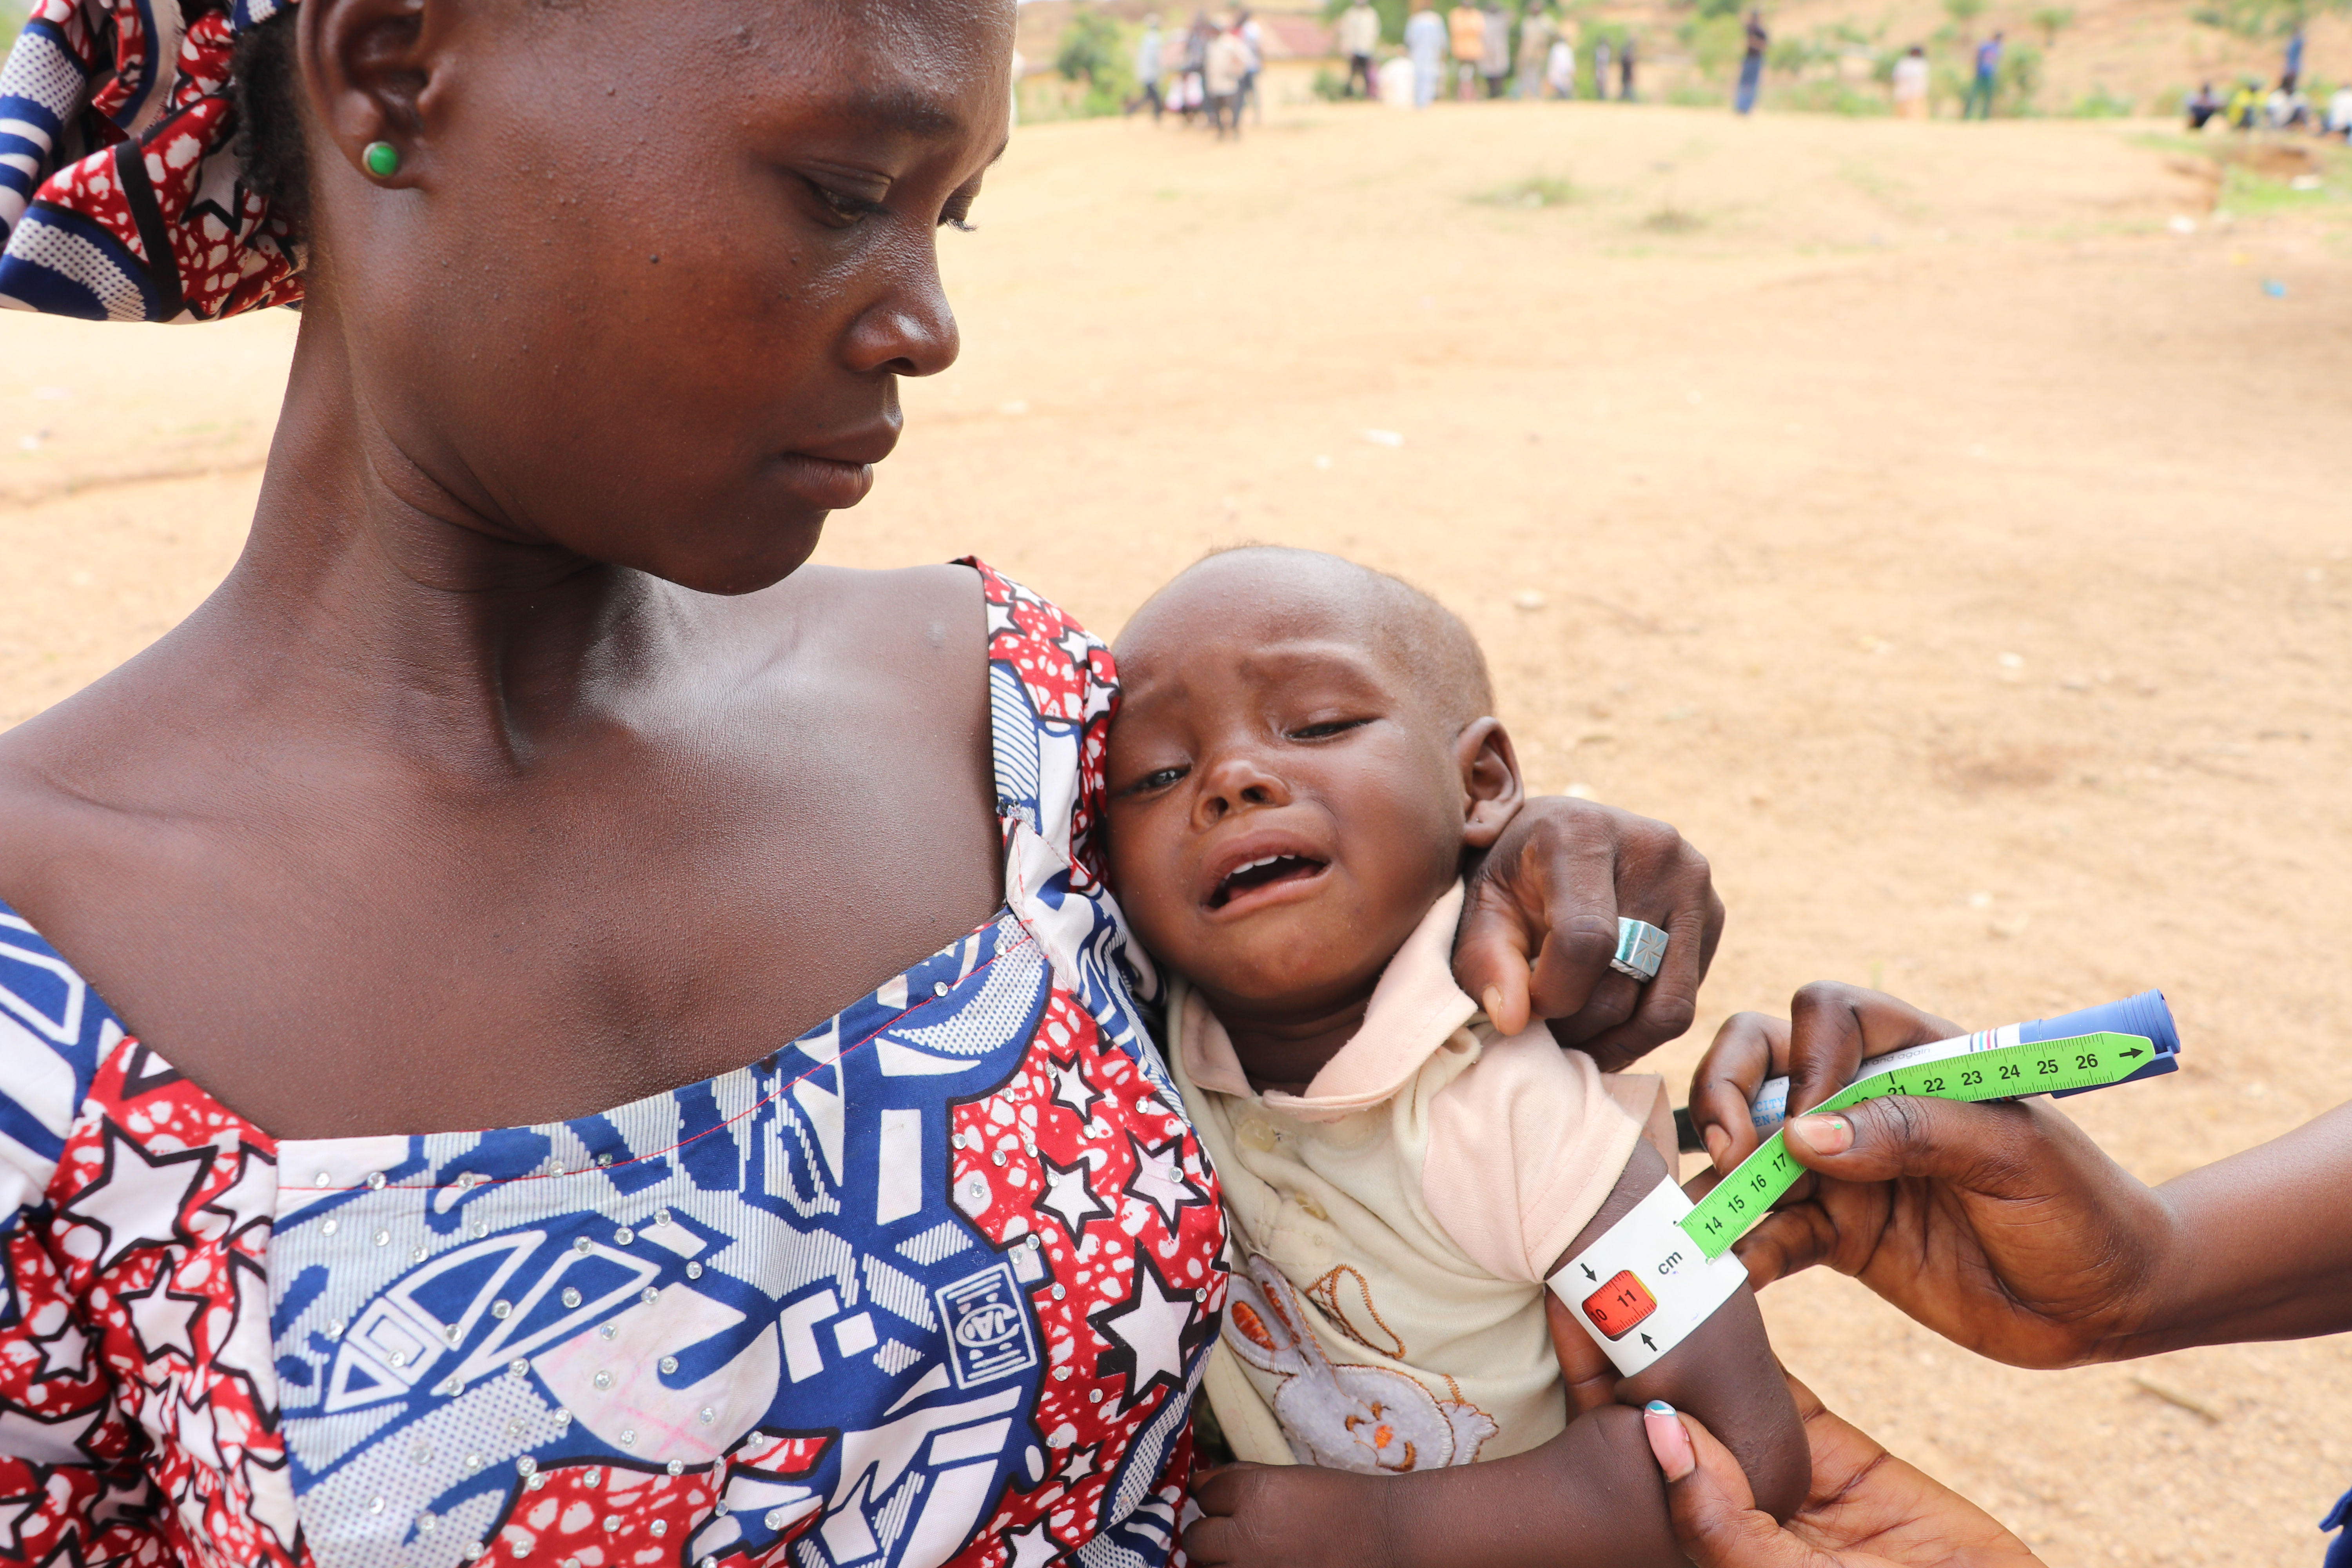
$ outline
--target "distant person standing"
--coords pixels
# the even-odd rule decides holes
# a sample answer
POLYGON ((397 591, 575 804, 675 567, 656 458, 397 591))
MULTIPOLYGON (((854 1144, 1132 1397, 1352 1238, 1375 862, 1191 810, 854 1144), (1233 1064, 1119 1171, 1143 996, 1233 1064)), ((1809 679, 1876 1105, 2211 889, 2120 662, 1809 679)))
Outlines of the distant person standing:
POLYGON ((1574 47, 1563 30, 1556 30, 1553 41, 1549 47, 1546 69, 1546 85, 1552 98, 1564 100, 1573 100, 1576 95, 1574 47))
POLYGON ((1929 67, 1922 46, 1913 45, 1895 62, 1893 72, 1892 85, 1895 111, 1899 118, 1921 121, 1928 118, 1929 67))
POLYGON ((1517 55, 1517 79, 1513 95, 1524 100, 1534 100, 1542 96, 1543 82, 1551 46, 1559 35, 1558 25, 1547 3, 1529 5, 1520 22, 1517 55))
POLYGON ((1618 61, 1620 83, 1619 100, 1624 102, 1633 102, 1638 100, 1635 79, 1637 62, 1637 40, 1629 34, 1623 44, 1618 61))
POLYGON ((1249 68, 1249 48, 1236 22, 1217 30, 1208 43, 1204 72, 1206 99, 1212 123, 1219 140, 1239 137, 1241 96, 1249 68))
POLYGON ((1510 22, 1497 0, 1486 0, 1482 11, 1482 45, 1480 69, 1488 100, 1501 99, 1507 90, 1511 64, 1510 22))
POLYGON ((1125 106, 1129 116, 1145 104, 1150 106, 1155 124, 1160 120, 1165 108, 1160 85, 1163 64, 1163 38, 1158 13, 1148 13, 1144 18, 1142 31, 1137 42, 1133 63, 1139 89, 1138 96, 1125 106))
POLYGON ((2004 34, 1998 30, 1978 47, 1975 55, 1973 79, 1964 105, 1963 119, 1990 119, 1994 99, 1999 69, 2004 47, 2004 34))
POLYGON ((2201 82, 2200 88, 2185 102, 2183 107, 2188 130, 2200 132, 2222 110, 2222 101, 2214 91, 2211 82, 2201 82))
POLYGON ((1205 71, 1209 47, 1216 32, 1204 11, 1197 11, 1186 36, 1178 89, 1178 108, 1187 126, 1191 125, 1192 116, 1206 107, 1205 71))
POLYGON ((1432 7, 1432 0, 1414 0, 1414 7, 1404 30, 1404 44, 1413 68, 1414 107, 1425 108, 1433 102, 1440 86, 1448 32, 1432 7))
POLYGON ((1595 37, 1592 48, 1592 80, 1593 99, 1598 101, 1605 101, 1608 97, 1608 83, 1613 55, 1610 40, 1605 36, 1595 37))
POLYGON ((1482 12, 1465 2, 1455 6, 1448 15, 1450 50, 1455 65, 1457 99, 1466 101, 1474 97, 1478 71, 1484 58, 1485 18, 1482 12))
POLYGON ((1743 54, 1736 98, 1736 111, 1743 116, 1752 113, 1760 86, 1761 77, 1769 39, 1760 11, 1751 9, 1746 21, 1743 54))
POLYGON ((1359 78, 1362 79, 1365 97, 1375 100, 1379 96, 1375 68, 1375 57, 1380 40, 1381 24, 1379 15, 1366 0, 1358 0, 1341 15, 1338 30, 1339 49, 1349 61, 1349 75, 1342 95, 1353 98, 1359 78))
POLYGON ((1234 30, 1247 50, 1248 58, 1236 105, 1236 116, 1243 108, 1252 110, 1255 122, 1263 124, 1263 109, 1257 87, 1265 58, 1263 28, 1249 9, 1244 8, 1238 12, 1234 30))
POLYGON ((2285 43, 2280 89, 2290 96, 2296 93, 2303 68, 2306 35, 2299 23, 2285 43))

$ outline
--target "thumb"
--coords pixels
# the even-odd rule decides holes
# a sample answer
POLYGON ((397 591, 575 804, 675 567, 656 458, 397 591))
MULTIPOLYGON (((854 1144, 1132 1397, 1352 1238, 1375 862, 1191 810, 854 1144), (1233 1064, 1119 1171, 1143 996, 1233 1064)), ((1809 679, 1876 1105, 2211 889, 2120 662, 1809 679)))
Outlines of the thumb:
POLYGON ((2042 1196, 2034 1173, 2049 1158, 2044 1133, 2032 1110, 2021 1104, 1979 1104, 1906 1095, 1890 1095, 1832 1112, 1814 1112, 1791 1119, 1785 1130, 1785 1145, 1801 1164, 1842 1182, 1872 1183, 1904 1177, 1929 1177, 1990 1195, 2042 1196))
POLYGON ((1470 899, 1458 926, 1453 963, 1456 982, 1464 993, 1476 999, 1499 1034, 1516 1035, 1528 1027, 1531 972, 1528 957, 1527 922, 1501 893, 1491 890, 1486 879, 1472 882, 1470 899))
POLYGON ((1754 1504, 1752 1489, 1736 1459, 1699 1422, 1662 1401, 1651 1401, 1644 1408, 1644 1431, 1665 1479, 1668 1504, 1677 1542, 1696 1568, 1810 1568, 1816 1556, 1754 1504))

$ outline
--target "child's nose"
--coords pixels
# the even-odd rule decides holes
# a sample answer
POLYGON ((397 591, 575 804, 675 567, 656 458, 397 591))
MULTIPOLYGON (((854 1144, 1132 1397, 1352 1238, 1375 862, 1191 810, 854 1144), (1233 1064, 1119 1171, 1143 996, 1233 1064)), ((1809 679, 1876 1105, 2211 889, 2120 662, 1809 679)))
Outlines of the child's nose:
POLYGON ((1205 826, 1234 812, 1247 808, 1287 805, 1290 793, 1278 776, 1248 753, 1231 753, 1218 759, 1206 772, 1197 810, 1205 826))

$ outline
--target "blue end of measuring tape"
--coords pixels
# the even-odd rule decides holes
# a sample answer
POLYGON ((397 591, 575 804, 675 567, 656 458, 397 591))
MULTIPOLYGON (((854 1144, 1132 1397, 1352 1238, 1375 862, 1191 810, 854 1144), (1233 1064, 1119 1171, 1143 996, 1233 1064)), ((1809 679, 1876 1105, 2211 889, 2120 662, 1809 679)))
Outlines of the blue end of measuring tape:
MULTIPOLYGON (((2177 1027, 2161 991, 2152 990, 2129 998, 2020 1026, 2020 1043, 2036 1043, 2101 1032, 2112 1032, 2143 1037, 2151 1042, 2154 1053, 2147 1064, 2119 1082, 2131 1082, 2177 1070, 2179 1044, 2177 1027)), ((2091 1091, 2087 1089, 2055 1091, 2053 1099, 2091 1091)))

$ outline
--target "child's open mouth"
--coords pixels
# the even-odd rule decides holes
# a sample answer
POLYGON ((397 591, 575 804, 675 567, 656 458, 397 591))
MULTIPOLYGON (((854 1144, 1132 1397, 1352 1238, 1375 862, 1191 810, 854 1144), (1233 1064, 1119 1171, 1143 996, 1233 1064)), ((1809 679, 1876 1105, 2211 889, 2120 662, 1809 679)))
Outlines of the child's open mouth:
POLYGON ((1238 897, 1282 883, 1310 879, 1325 869, 1327 862, 1295 855, 1276 854, 1252 860, 1230 872, 1218 884, 1208 901, 1211 909, 1223 909, 1238 897))

